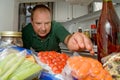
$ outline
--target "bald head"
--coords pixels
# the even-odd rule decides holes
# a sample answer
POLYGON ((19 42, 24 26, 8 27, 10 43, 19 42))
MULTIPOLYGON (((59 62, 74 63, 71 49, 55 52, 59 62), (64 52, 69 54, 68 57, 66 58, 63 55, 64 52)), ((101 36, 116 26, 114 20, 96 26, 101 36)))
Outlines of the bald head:
POLYGON ((38 11, 42 13, 43 12, 49 12, 51 16, 51 12, 50 8, 42 4, 38 5, 36 5, 32 10, 31 16, 31 20, 33 20, 33 16, 36 10, 37 11, 38 11))

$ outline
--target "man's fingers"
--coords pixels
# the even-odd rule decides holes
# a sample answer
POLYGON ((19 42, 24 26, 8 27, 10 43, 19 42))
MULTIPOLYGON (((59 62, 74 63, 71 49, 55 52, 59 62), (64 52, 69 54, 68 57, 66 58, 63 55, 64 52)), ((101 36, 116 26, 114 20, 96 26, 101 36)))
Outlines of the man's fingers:
POLYGON ((91 56, 92 55, 94 55, 94 53, 95 53, 93 49, 90 51, 91 56))
POLYGON ((85 48, 84 40, 84 37, 80 35, 83 33, 76 33, 74 36, 74 38, 76 42, 82 50, 83 49, 85 48))
POLYGON ((80 35, 82 36, 84 40, 83 39, 84 47, 84 48, 88 50, 89 52, 90 50, 90 54, 93 55, 94 54, 93 45, 91 41, 88 37, 83 34, 80 35))
POLYGON ((90 39, 88 37, 83 34, 80 35, 82 36, 84 40, 83 40, 86 48, 89 50, 92 48, 92 43, 90 39))
POLYGON ((91 52, 89 53, 93 55, 94 53, 93 46, 91 40, 86 36, 82 33, 77 32, 71 36, 68 42, 68 46, 70 50, 78 51, 83 50, 87 50, 91 52))

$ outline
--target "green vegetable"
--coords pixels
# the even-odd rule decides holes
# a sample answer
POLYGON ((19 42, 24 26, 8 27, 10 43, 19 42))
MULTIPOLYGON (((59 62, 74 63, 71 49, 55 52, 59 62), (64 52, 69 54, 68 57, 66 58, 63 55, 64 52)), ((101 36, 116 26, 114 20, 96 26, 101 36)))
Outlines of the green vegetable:
POLYGON ((24 60, 24 62, 20 65, 21 66, 17 68, 14 72, 14 73, 11 74, 9 78, 10 78, 14 76, 20 72, 32 66, 33 64, 34 66, 34 63, 30 61, 26 60, 24 60))
POLYGON ((15 58, 19 59, 15 62, 17 63, 11 64, 12 66, 9 70, 4 73, 6 74, 3 74, 0 78, 0 80, 8 80, 8 77, 19 67, 24 60, 26 58, 24 56, 18 57, 18 56, 15 58))
POLYGON ((4 59, 0 61, 0 75, 3 70, 7 62, 15 56, 17 54, 8 54, 4 59))
POLYGON ((34 65, 34 63, 30 61, 26 60, 24 60, 24 61, 16 71, 20 71, 24 69, 28 68, 32 65, 34 65))
POLYGON ((11 80, 23 80, 27 78, 33 74, 40 71, 41 69, 41 68, 38 64, 34 64, 30 66, 30 67, 23 70, 15 74, 13 74, 15 75, 8 79, 11 80))
POLYGON ((15 54, 14 57, 13 57, 7 61, 3 67, 2 72, 1 70, 0 76, 4 74, 8 69, 12 67, 12 66, 16 61, 18 58, 15 54))
POLYGON ((15 75, 8 79, 11 80, 23 80, 28 77, 31 73, 30 72, 30 68, 26 68, 28 69, 25 69, 15 74, 13 74, 15 75))

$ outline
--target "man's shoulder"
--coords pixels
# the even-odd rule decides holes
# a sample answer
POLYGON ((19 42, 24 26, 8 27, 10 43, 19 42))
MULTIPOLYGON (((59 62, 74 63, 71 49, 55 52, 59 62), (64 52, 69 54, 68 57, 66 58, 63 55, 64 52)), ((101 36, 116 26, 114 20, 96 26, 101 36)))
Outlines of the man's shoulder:
POLYGON ((28 23, 27 25, 23 27, 22 31, 33 31, 33 28, 31 23, 28 23))
POLYGON ((32 24, 31 23, 27 24, 22 30, 22 33, 25 34, 32 35, 30 34, 34 33, 34 31, 32 27, 32 24))
POLYGON ((52 21, 52 25, 60 25, 61 23, 54 20, 52 21))
POLYGON ((63 27, 63 26, 60 22, 54 21, 52 21, 52 27, 56 29, 57 28, 63 27))
POLYGON ((30 29, 32 28, 32 24, 31 23, 27 23, 29 24, 25 25, 23 29, 27 29, 25 28, 30 29))

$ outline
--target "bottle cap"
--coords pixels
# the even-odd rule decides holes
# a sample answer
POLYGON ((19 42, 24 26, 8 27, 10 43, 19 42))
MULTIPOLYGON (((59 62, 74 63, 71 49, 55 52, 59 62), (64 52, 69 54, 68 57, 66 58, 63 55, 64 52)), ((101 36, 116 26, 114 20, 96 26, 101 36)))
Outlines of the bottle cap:
POLYGON ((95 23, 94 25, 93 23, 91 26, 91 29, 95 29, 96 27, 95 23))
POLYGON ((82 28, 80 27, 78 27, 78 32, 82 32, 82 28))

